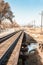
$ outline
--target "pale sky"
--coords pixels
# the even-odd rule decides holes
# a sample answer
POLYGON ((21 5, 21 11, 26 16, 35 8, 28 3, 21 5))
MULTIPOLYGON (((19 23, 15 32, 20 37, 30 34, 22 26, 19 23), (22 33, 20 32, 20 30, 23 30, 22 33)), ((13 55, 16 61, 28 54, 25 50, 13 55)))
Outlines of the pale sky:
POLYGON ((36 25, 40 25, 41 21, 41 15, 40 14, 43 9, 43 0, 5 0, 7 3, 8 1, 11 7, 11 11, 12 10, 15 16, 15 18, 18 24, 23 25, 29 24, 33 24, 34 19, 36 22, 35 23, 36 25))

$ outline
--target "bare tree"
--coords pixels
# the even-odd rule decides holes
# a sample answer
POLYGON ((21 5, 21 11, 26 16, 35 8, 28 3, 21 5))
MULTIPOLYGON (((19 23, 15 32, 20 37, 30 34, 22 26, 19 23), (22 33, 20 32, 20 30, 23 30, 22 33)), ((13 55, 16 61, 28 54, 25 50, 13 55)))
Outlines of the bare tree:
POLYGON ((14 17, 12 11, 9 10, 5 15, 5 18, 9 19, 13 24, 12 18, 14 17))
POLYGON ((5 18, 9 19, 12 23, 12 18, 14 17, 9 5, 8 2, 6 4, 3 0, 0 4, 0 23, 1 25, 1 21, 5 18))

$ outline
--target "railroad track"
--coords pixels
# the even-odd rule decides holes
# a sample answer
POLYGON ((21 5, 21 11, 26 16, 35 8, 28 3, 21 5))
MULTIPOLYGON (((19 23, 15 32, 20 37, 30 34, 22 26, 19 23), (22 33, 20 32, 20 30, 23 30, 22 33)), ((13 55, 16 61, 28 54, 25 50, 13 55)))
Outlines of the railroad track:
MULTIPOLYGON (((4 41, 8 39, 20 31, 17 31, 7 35, 1 38, 0 38, 0 44, 4 41)), ((20 30, 21 31, 21 30, 20 30)))
MULTIPOLYGON (((17 65, 17 62, 18 62, 19 52, 20 52, 21 44, 22 44, 22 39, 23 39, 24 32, 23 31, 16 32, 16 34, 11 34, 12 36, 8 37, 7 40, 5 39, 4 42, 0 42, 4 44, 0 44, 0 65, 17 65), (8 38, 10 38, 8 39, 8 38), (5 41, 6 40, 6 41, 5 41)), ((6 37, 5 37, 6 38, 6 37)), ((3 39, 4 39, 4 38, 3 39)))

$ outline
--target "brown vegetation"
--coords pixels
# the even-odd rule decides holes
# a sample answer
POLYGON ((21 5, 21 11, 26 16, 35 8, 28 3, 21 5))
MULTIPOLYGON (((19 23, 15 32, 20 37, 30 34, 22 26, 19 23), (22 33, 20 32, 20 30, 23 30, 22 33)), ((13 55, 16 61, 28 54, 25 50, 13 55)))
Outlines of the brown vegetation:
POLYGON ((12 23, 12 18, 14 17, 12 12, 10 8, 10 6, 8 2, 1 1, 0 6, 0 23, 1 25, 1 21, 6 18, 9 19, 12 23))
POLYGON ((29 56, 29 60, 28 58, 29 65, 43 65, 41 61, 41 57, 39 55, 37 49, 34 53, 30 53, 29 56))
POLYGON ((1 1, 0 2, 0 28, 7 28, 18 27, 19 25, 15 22, 12 21, 12 19, 14 16, 10 8, 10 6, 8 2, 4 2, 3 0, 1 1), (11 23, 6 23, 8 22, 4 23, 6 22, 2 23, 2 21, 5 19, 9 19, 11 23))

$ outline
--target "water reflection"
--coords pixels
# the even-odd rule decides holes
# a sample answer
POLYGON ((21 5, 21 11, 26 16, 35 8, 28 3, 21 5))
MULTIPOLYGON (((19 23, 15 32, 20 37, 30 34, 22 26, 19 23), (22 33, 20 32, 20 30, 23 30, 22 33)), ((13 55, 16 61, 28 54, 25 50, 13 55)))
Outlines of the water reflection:
POLYGON ((33 54, 35 50, 37 47, 38 49, 38 43, 30 43, 32 44, 28 45, 28 52, 32 51, 33 54), (34 50, 34 51, 33 52, 33 50, 34 50))

